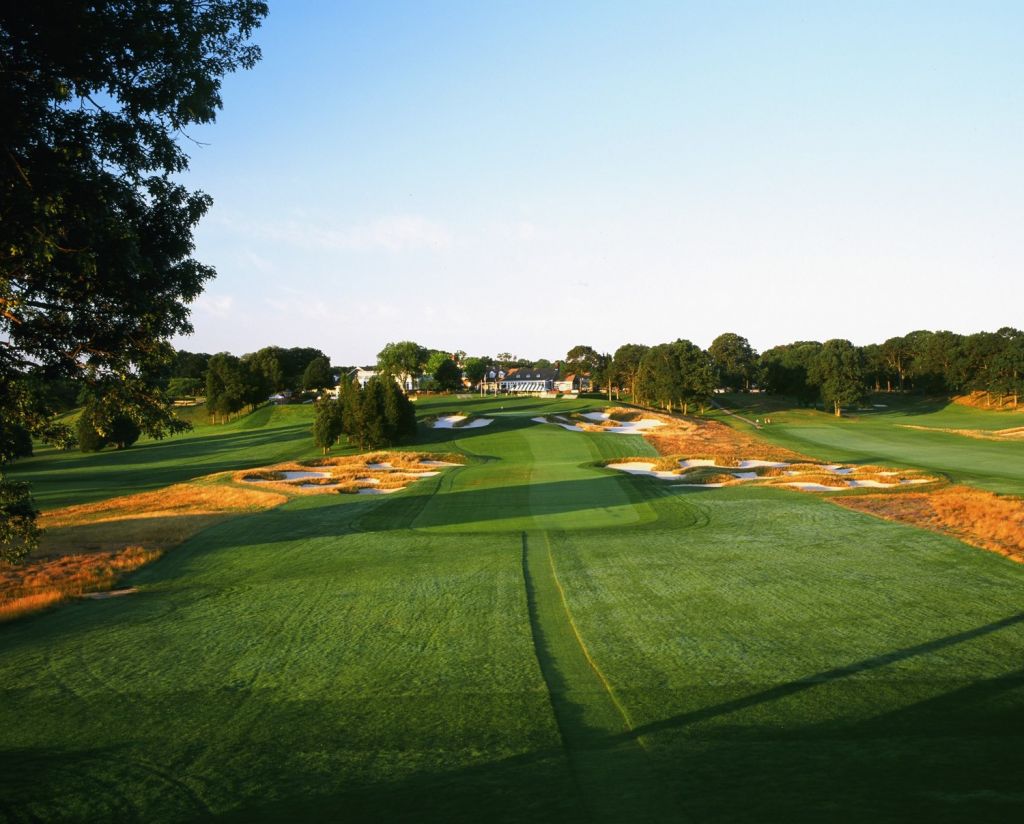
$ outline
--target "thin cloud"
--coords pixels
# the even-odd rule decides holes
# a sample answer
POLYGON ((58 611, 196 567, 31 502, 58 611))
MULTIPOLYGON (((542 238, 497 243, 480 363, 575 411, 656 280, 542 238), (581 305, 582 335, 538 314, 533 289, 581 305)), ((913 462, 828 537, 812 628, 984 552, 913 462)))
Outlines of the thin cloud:
POLYGON ((426 249, 438 251, 450 248, 454 244, 450 229, 440 223, 418 215, 393 215, 367 222, 341 227, 333 227, 292 220, 273 224, 247 224, 225 219, 225 224, 252 237, 283 243, 305 249, 364 252, 379 250, 398 252, 426 249))
POLYGON ((206 293, 199 296, 193 304, 196 310, 201 313, 210 316, 218 318, 224 318, 230 315, 234 306, 234 298, 230 295, 214 295, 206 293))

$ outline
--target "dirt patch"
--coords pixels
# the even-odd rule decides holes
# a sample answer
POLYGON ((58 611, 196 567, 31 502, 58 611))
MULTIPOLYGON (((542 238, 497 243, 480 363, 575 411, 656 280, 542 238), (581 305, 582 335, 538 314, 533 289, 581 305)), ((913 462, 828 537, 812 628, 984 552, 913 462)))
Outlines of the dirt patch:
POLYGON ((1024 499, 959 486, 952 486, 930 493, 906 493, 894 495, 864 495, 853 497, 831 499, 833 503, 881 518, 908 524, 951 536, 971 545, 998 553, 1024 563, 1024 499))

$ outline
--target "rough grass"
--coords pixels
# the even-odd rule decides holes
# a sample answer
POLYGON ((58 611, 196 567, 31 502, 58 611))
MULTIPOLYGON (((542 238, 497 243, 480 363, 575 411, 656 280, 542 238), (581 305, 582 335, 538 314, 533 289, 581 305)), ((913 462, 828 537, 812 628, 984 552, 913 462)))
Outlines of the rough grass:
POLYGON ((996 552, 1019 561, 1024 561, 1024 500, 960 486, 954 486, 930 493, 906 493, 898 495, 871 495, 831 500, 840 505, 886 519, 908 524, 953 536, 969 544, 996 552))
POLYGON ((201 531, 228 518, 277 506, 288 499, 285 495, 254 489, 243 489, 210 480, 205 483, 179 484, 160 491, 120 497, 96 503, 72 506, 44 513, 39 522, 44 530, 39 547, 28 561, 20 565, 0 566, 0 618, 9 620, 86 593, 110 589, 122 575, 147 563, 201 531))
POLYGON ((0 621, 12 620, 87 593, 107 590, 113 587, 120 577, 161 556, 160 550, 148 550, 138 546, 130 546, 120 550, 92 552, 30 561, 15 567, 0 567, 0 621))
POLYGON ((767 443, 745 432, 733 429, 716 421, 682 422, 670 418, 679 425, 647 431, 644 435, 663 457, 678 459, 682 457, 714 459, 720 466, 732 466, 744 459, 755 459, 771 461, 800 462, 807 457, 788 449, 767 443))

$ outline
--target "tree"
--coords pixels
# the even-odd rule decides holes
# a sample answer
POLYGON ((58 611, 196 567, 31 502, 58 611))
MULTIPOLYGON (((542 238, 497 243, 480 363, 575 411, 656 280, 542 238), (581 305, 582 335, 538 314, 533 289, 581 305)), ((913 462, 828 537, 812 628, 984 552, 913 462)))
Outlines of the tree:
POLYGON ((328 357, 319 357, 310 361, 304 371, 302 379, 303 388, 308 391, 312 391, 324 388, 334 387, 334 378, 328 357))
POLYGON ((202 391, 205 381, 201 381, 197 378, 183 377, 173 377, 168 381, 167 392, 168 396, 173 399, 188 398, 193 398, 202 391))
POLYGON ((466 378, 471 384, 475 386, 483 380, 487 372, 488 363, 488 359, 475 357, 470 357, 465 360, 464 365, 464 373, 466 378))
POLYGON ((340 398, 336 399, 326 396, 317 402, 313 427, 313 436, 315 445, 322 449, 323 453, 327 454, 343 432, 343 403, 340 398))
POLYGON ((865 368, 863 352, 846 340, 832 339, 825 342, 811 366, 809 373, 810 380, 819 387, 823 402, 832 405, 836 416, 841 416, 841 406, 855 404, 865 397, 865 368))
POLYGON ((413 378, 420 374, 428 356, 428 350, 416 343, 409 340, 395 343, 388 343, 378 355, 378 372, 397 378, 401 381, 403 388, 411 388, 413 378))
POLYGON ((253 375, 238 358, 228 353, 219 353, 211 357, 207 368, 206 398, 207 410, 215 422, 219 417, 226 422, 231 415, 240 411, 249 401, 251 394, 247 386, 246 377, 253 375))
POLYGON ((242 356, 242 361, 246 362, 251 369, 263 376, 269 394, 289 388, 287 384, 282 359, 282 350, 278 347, 270 346, 242 356))
POLYGON ((113 443, 118 450, 126 449, 137 441, 141 433, 140 427, 128 415, 116 414, 111 417, 105 417, 102 405, 95 401, 90 401, 84 408, 76 423, 76 436, 80 452, 96 452, 113 443))
POLYGON ((905 380, 910 369, 913 355, 910 345, 905 337, 892 337, 883 342, 881 346, 882 354, 888 367, 897 377, 899 390, 903 392, 905 380))
POLYGON ((432 373, 433 380, 439 390, 450 392, 459 390, 462 386, 462 371, 452 359, 448 358, 441 361, 432 373))
POLYGON ((690 404, 705 404, 715 388, 715 376, 713 363, 709 355, 690 341, 681 339, 672 343, 658 345, 647 350, 642 358, 637 383, 637 393, 642 402, 660 406, 671 412, 676 407, 681 408, 684 414, 688 414, 690 404))
POLYGON ((717 336, 709 348, 708 352, 713 361, 721 387, 730 390, 749 390, 754 374, 757 355, 745 337, 730 332, 717 336))
POLYGON ((33 446, 31 434, 23 427, 17 424, 5 424, 0 420, 0 451, 15 458, 30 457, 33 453, 33 446))
POLYGON ((385 408, 385 385, 395 383, 389 378, 382 379, 376 376, 370 378, 360 392, 360 399, 357 429, 355 435, 361 448, 366 449, 378 448, 386 445, 389 441, 386 423, 385 408))
POLYGON ((76 423, 76 438, 79 450, 83 452, 99 452, 106 444, 106 440, 96 427, 93 409, 87 406, 79 417, 76 423))
POLYGON ((416 419, 415 408, 402 389, 393 381, 384 381, 383 402, 385 445, 392 445, 411 438, 416 435, 416 419))
POLYGON ((809 380, 809 372, 822 346, 818 341, 801 341, 774 347, 761 354, 758 367, 764 387, 769 393, 792 396, 802 405, 808 405, 814 402, 818 395, 818 388, 809 380))
MULTIPOLYGON (((189 162, 177 139, 190 124, 212 122, 221 104, 221 80, 227 73, 256 64, 260 50, 246 42, 268 9, 258 0, 209 0, 203 3, 92 2, 69 0, 60 4, 25 2, 0 5, 0 112, 0 342, 0 422, 16 424, 51 442, 69 444, 71 431, 54 423, 52 407, 33 390, 36 378, 75 377, 94 384, 118 385, 104 404, 120 403, 123 411, 154 437, 183 428, 160 395, 141 378, 171 361, 170 337, 191 332, 188 306, 215 272, 193 258, 193 229, 212 203, 206 194, 188 191, 179 181, 189 162)), ((0 473, 0 497, 13 520, 2 529, 0 552, 9 559, 32 545, 31 504, 18 498, 28 487, 10 484, 0 473)), ((14 457, 0 453, 0 471, 14 457)))
POLYGON ((648 350, 649 346, 638 344, 624 344, 617 349, 613 357, 613 369, 619 381, 628 384, 631 398, 635 399, 637 394, 637 380, 640 370, 640 366, 644 355, 648 350))

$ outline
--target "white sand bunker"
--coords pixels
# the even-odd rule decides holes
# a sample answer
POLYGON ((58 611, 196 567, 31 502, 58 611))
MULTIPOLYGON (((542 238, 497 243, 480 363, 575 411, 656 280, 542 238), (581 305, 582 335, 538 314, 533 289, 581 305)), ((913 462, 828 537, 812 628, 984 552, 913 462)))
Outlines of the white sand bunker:
MULTIPOLYGON (((281 477, 272 479, 274 481, 284 481, 303 480, 315 478, 325 478, 330 477, 330 472, 304 471, 279 471, 281 477)), ((248 483, 257 483, 266 482, 271 479, 257 477, 253 476, 243 477, 242 481, 248 483)))
POLYGON ((357 494, 364 495, 374 495, 389 494, 401 491, 403 487, 397 488, 380 489, 376 488, 362 488, 357 491, 357 494))
POLYGON ((454 428, 456 424, 468 419, 466 415, 449 415, 440 417, 433 423, 433 428, 438 429, 450 429, 454 428))
MULTIPOLYGON (((685 480, 692 475, 689 470, 699 469, 712 470, 720 474, 712 483, 680 483, 673 486, 700 488, 717 488, 734 484, 721 476, 730 476, 740 483, 762 481, 761 485, 786 486, 803 491, 818 492, 841 492, 856 488, 890 489, 905 484, 925 484, 934 482, 934 478, 896 478, 900 473, 894 471, 874 472, 869 474, 890 477, 892 481, 869 478, 845 477, 834 485, 808 480, 779 481, 774 475, 763 475, 754 470, 762 468, 781 469, 792 465, 788 463, 752 459, 739 461, 735 466, 721 466, 712 459, 680 459, 680 470, 655 470, 656 463, 633 460, 606 464, 607 468, 635 475, 644 475, 666 481, 685 480), (736 471, 741 468, 749 471, 736 471)), ((824 473, 841 476, 852 475, 860 469, 834 465, 815 465, 811 470, 789 470, 784 474, 797 477, 824 473)))
POLYGON ((419 465, 424 466, 435 466, 439 467, 456 466, 462 466, 458 463, 436 460, 429 460, 425 459, 419 461, 419 465))
POLYGON ((433 428, 438 429, 471 429, 484 427, 492 423, 494 419, 484 418, 475 418, 464 424, 461 423, 467 420, 469 416, 461 415, 448 415, 439 417, 433 424, 433 428))
MULTIPOLYGON (((540 423, 554 423, 570 431, 594 431, 598 433, 623 434, 641 434, 648 430, 665 425, 664 422, 652 419, 644 419, 637 421, 617 421, 615 426, 603 427, 597 430, 585 430, 570 419, 557 415, 552 418, 540 417, 533 417, 532 421, 540 423)), ((594 412, 588 413, 581 413, 580 417, 596 422, 605 422, 610 420, 608 413, 594 412)))
POLYGON ((645 475, 658 478, 664 480, 679 480, 680 474, 670 471, 658 471, 654 469, 655 464, 652 462, 625 462, 605 464, 607 468, 638 475, 645 475))
POLYGON ((556 415, 557 420, 551 420, 545 417, 535 417, 531 419, 534 422, 547 424, 549 423, 553 423, 562 427, 567 430, 580 432, 584 431, 582 427, 567 421, 567 420, 556 415))
MULTIPOLYGON (((638 421, 615 421, 616 425, 602 428, 602 432, 617 434, 636 434, 654 428, 665 425, 664 422, 652 419, 642 419, 638 421)), ((597 422, 605 422, 613 419, 608 413, 600 412, 581 413, 581 417, 597 422)))

